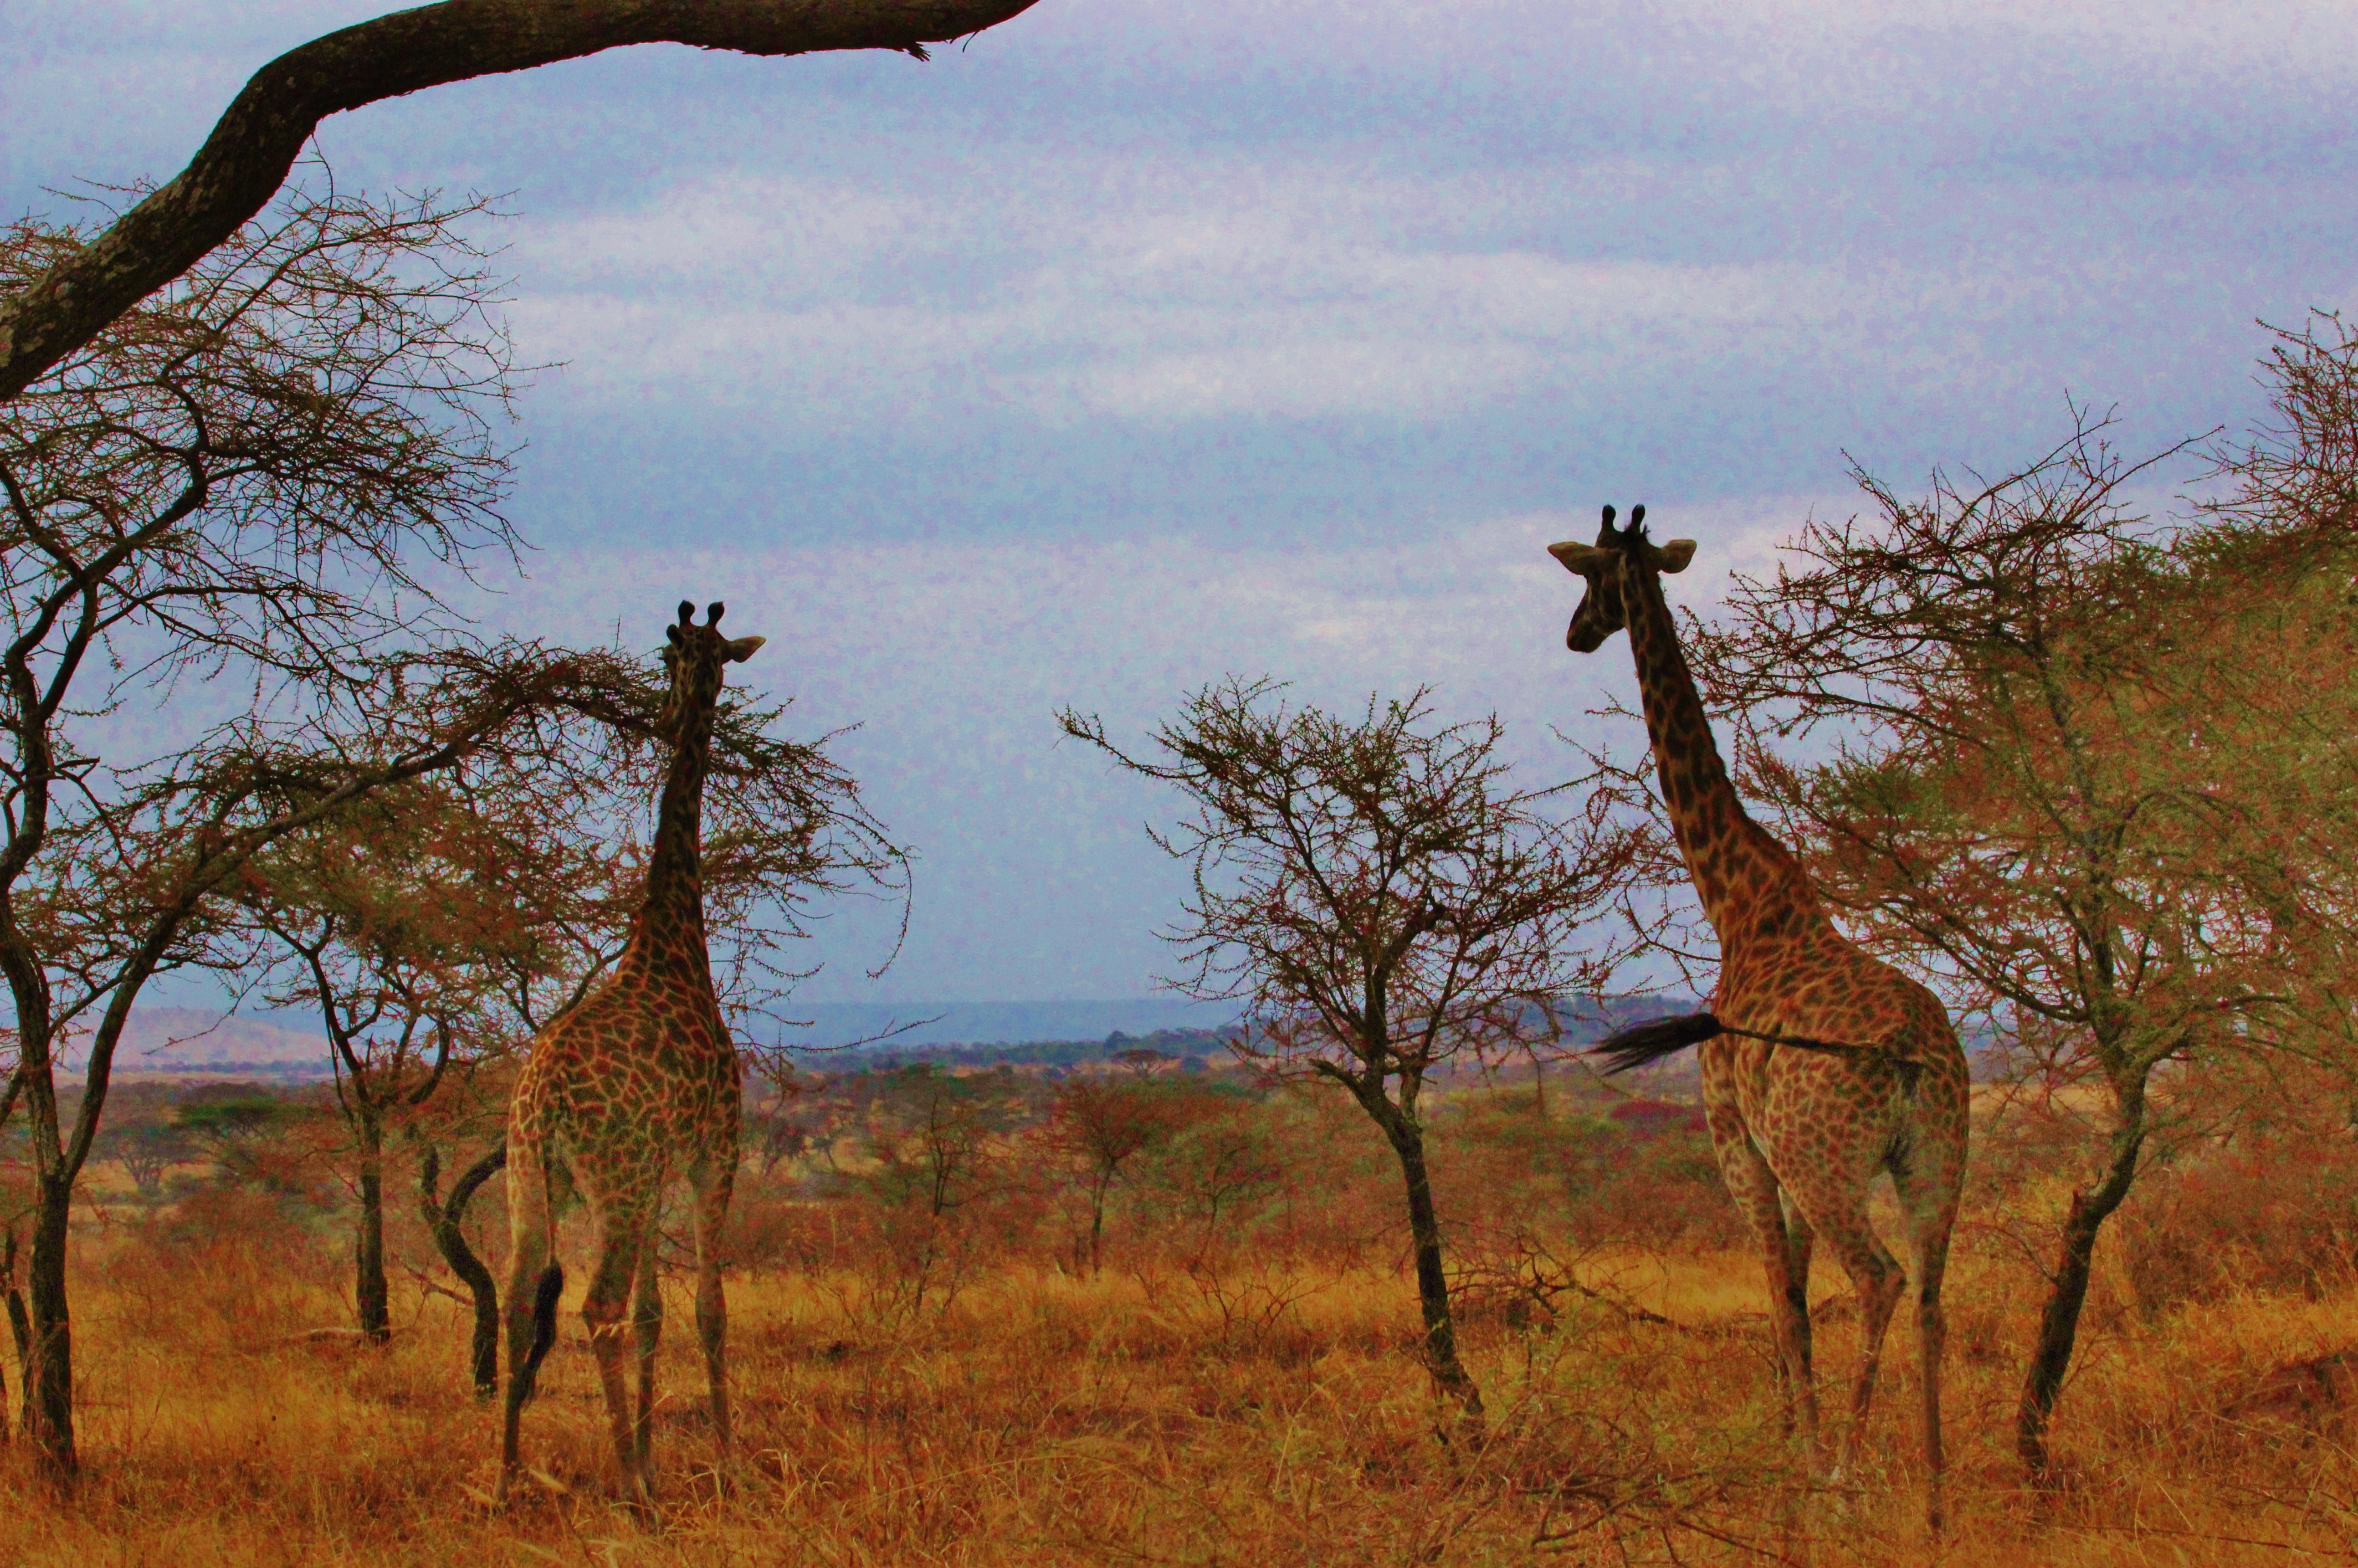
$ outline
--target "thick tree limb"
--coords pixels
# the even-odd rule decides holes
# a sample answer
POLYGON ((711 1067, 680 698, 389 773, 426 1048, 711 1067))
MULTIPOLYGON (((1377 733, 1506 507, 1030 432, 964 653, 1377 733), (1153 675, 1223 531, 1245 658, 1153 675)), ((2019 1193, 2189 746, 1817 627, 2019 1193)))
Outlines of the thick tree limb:
POLYGON ((264 208, 319 124, 327 115, 453 81, 524 70, 633 44, 665 41, 770 57, 838 49, 888 49, 923 56, 923 45, 978 32, 1026 10, 1033 0, 449 0, 361 23, 304 44, 262 68, 234 100, 190 165, 72 257, 0 306, 0 402, 13 397, 136 302, 173 280, 264 208))

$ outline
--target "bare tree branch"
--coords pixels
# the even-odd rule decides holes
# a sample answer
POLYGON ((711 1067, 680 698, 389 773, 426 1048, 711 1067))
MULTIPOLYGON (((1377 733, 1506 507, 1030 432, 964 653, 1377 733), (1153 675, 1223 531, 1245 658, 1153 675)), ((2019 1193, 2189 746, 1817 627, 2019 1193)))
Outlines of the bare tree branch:
POLYGON ((323 118, 366 104, 475 77, 521 70, 630 45, 665 41, 763 56, 878 48, 925 58, 925 45, 979 32, 1026 10, 1033 0, 447 0, 349 27, 303 45, 263 67, 238 94, 188 168, 93 239, 0 302, 0 403, 14 397, 137 302, 178 276, 265 208, 323 118))

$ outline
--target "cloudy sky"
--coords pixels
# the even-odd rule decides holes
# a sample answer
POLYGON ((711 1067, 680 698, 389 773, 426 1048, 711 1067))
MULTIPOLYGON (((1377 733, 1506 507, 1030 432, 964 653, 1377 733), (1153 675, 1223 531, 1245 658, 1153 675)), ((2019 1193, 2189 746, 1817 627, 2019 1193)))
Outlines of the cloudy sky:
MULTIPOLYGON (((1905 483, 1935 463, 1995 468, 2033 454, 2067 428, 2066 396, 2117 409, 2132 449, 2258 416, 2259 321, 2358 303, 2358 10, 2344 0, 1623 0, 1605 5, 1485 0, 1048 0, 927 65, 885 54, 769 61, 648 47, 341 115, 320 136, 343 184, 509 193, 510 315, 525 357, 556 363, 525 399, 514 516, 539 547, 525 579, 477 607, 487 624, 543 636, 655 642, 675 600, 726 598, 732 629, 772 638, 745 676, 784 697, 799 732, 861 725, 838 744, 880 813, 921 856, 914 932, 897 967, 871 984, 882 927, 854 908, 823 938, 813 1000, 1118 998, 1148 991, 1180 882, 1139 832, 1172 806, 1055 737, 1052 708, 1074 703, 1133 737, 1187 690, 1228 672, 1274 675, 1327 704, 1434 683, 1450 715, 1500 710, 1534 780, 1571 771, 1550 725, 1604 734, 1584 713, 1630 681, 1620 644, 1580 661, 1561 645, 1573 585, 1539 548, 1637 499, 1702 553, 1679 589, 1700 608, 1812 512, 1847 512, 1844 454, 1905 483)), ((244 78, 276 52, 376 10, 371 4, 0 0, 0 195, 11 213, 68 211, 47 189, 175 172, 244 78)))

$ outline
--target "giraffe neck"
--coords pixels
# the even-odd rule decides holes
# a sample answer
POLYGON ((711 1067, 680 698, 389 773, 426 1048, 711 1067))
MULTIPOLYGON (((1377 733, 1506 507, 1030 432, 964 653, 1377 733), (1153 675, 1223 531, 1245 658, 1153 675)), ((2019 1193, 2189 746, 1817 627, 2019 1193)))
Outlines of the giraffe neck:
POLYGON ((1789 885, 1794 865, 1789 853, 1744 813, 1714 741, 1656 573, 1631 557, 1621 566, 1628 628, 1660 784, 1682 853, 1706 914, 1725 949, 1758 914, 1758 894, 1789 885))
POLYGON ((685 715, 659 799, 654 838, 647 870, 645 895, 634 924, 624 962, 645 967, 687 967, 708 990, 710 984, 700 876, 700 799, 708 765, 713 720, 709 705, 692 708, 685 715))

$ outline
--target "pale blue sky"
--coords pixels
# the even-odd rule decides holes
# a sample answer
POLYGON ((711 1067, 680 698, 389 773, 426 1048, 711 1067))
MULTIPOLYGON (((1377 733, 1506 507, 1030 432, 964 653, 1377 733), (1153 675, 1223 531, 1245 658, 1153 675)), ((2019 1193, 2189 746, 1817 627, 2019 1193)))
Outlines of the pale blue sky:
MULTIPOLYGON (((1538 547, 1634 499, 1704 548, 1682 589, 1706 605, 1728 564, 1756 565, 1811 508, 1844 508, 1843 450, 1904 481, 1934 461, 2003 466, 2058 434, 2066 395, 2120 408, 2133 447, 2255 416, 2258 327, 2358 295, 2358 164, 2347 122, 2358 65, 2358 7, 2323 0, 2136 5, 2006 0, 1309 4, 1051 1, 928 64, 884 55, 763 62, 657 47, 438 92, 330 121, 321 139, 343 182, 511 191, 512 319, 528 358, 567 362, 526 397, 515 516, 542 550, 488 622, 545 635, 654 637, 676 598, 728 599, 732 627, 773 638, 747 676, 795 697, 798 728, 865 722, 843 748, 882 815, 923 855, 916 928, 899 967, 871 987, 871 923, 843 922, 815 999, 1120 997, 1146 989, 1178 883, 1137 832, 1168 806, 1055 741, 1049 709, 1074 701, 1132 735, 1185 689, 1231 670, 1274 674, 1330 702, 1437 681, 1451 712, 1504 711, 1537 778, 1568 765, 1549 733, 1628 681, 1625 654, 1575 661, 1560 643, 1572 588, 1538 547)), ((0 195, 11 211, 63 210, 41 187, 171 174, 247 74, 274 53, 375 6, 0 1, 0 195)))

